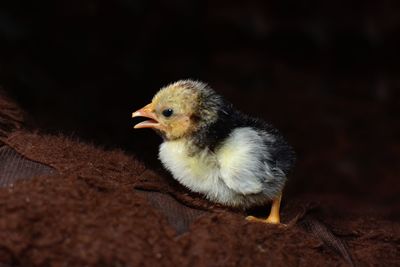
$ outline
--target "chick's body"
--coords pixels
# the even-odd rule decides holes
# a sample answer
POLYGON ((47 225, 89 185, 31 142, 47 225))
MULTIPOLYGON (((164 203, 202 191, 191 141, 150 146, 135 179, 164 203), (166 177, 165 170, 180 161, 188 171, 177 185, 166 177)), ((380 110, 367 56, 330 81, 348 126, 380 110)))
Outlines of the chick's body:
MULTIPOLYGON (((155 121, 149 128, 154 128, 165 138, 160 147, 159 157, 164 166, 171 172, 174 178, 192 191, 202 193, 211 201, 234 207, 246 208, 256 205, 263 204, 279 197, 285 184, 287 175, 294 163, 295 157, 292 149, 277 130, 270 125, 264 122, 245 115, 233 108, 231 104, 224 100, 205 84, 189 80, 174 83, 162 89, 153 99, 152 103, 146 107, 151 114, 136 112, 133 116, 145 116, 150 117, 155 121), (167 114, 166 110, 172 111, 173 115, 167 114)), ((146 122, 135 126, 139 128, 148 127, 146 122)))
POLYGON ((248 126, 246 127, 236 127, 212 150, 208 147, 197 147, 193 140, 178 140, 164 141, 160 147, 159 157, 164 165, 178 181, 193 191, 205 194, 209 200, 231 206, 246 208, 255 204, 262 204, 276 197, 282 190, 286 180, 285 173, 278 167, 273 165, 273 157, 268 146, 275 141, 273 137, 263 130, 248 126))

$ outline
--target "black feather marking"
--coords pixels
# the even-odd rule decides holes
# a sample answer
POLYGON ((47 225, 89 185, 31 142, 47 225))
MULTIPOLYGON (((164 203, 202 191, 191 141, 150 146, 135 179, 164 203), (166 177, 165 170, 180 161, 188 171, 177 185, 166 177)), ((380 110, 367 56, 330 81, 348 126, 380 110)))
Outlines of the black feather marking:
MULTIPOLYGON (((251 127, 269 134, 273 138, 265 138, 265 143, 268 148, 269 158, 264 159, 267 164, 271 167, 271 172, 278 177, 285 176, 290 172, 295 162, 295 153, 291 146, 287 142, 278 130, 271 125, 259 119, 250 117, 238 111, 229 103, 215 95, 210 96, 219 99, 217 107, 216 119, 210 123, 204 122, 198 112, 194 115, 193 119, 202 126, 193 134, 192 139, 193 143, 200 149, 208 148, 210 151, 214 151, 231 133, 235 129, 239 127, 251 127)), ((215 109, 215 101, 211 101, 207 100, 203 100, 204 103, 213 103, 215 109)), ((206 104, 200 108, 209 108, 206 104)))
MULTIPOLYGON (((216 119, 210 123, 204 122, 200 123, 201 127, 194 134, 192 139, 195 145, 202 149, 206 147, 212 151, 227 138, 232 131, 238 126, 234 117, 236 115, 231 105, 222 105, 222 102, 217 111, 216 119)), ((200 119, 201 121, 201 116, 198 116, 200 119)))

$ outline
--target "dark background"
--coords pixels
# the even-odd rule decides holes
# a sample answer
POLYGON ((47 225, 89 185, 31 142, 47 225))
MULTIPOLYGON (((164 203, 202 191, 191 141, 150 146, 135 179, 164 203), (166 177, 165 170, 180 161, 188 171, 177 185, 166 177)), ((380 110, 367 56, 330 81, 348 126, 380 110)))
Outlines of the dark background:
MULTIPOLYGON (((148 165, 156 169, 161 167, 157 160, 158 136, 148 130, 134 131, 130 113, 148 103, 158 88, 179 79, 188 78, 204 80, 244 112, 263 118, 280 129, 297 151, 298 161, 287 190, 290 195, 311 195, 315 198, 332 194, 343 195, 351 201, 359 201, 376 210, 380 207, 393 207, 400 203, 399 166, 400 144, 399 108, 400 90, 400 8, 395 1, 267 1, 246 1, 236 4, 231 1, 202 1, 172 0, 168 1, 124 0, 17 1, 1 1, 0 8, 0 83, 28 113, 35 127, 49 133, 61 133, 109 148, 120 148, 143 159, 148 165)), ((388 219, 398 219, 400 215, 398 211, 384 214, 388 219)))

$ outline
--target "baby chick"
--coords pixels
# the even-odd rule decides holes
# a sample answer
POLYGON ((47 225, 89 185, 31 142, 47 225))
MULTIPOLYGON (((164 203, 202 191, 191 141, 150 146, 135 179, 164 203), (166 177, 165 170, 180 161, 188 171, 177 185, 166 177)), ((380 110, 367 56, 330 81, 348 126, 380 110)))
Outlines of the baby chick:
POLYGON ((272 201, 272 207, 268 219, 260 219, 248 215, 247 220, 271 223, 280 223, 279 211, 282 191, 286 181, 286 177, 295 160, 295 155, 292 149, 277 130, 270 125, 260 120, 252 118, 238 111, 208 86, 201 82, 189 80, 182 80, 162 88, 154 97, 151 103, 133 113, 131 117, 145 117, 149 119, 135 125, 134 128, 152 128, 160 134, 164 140, 159 149, 159 158, 163 164, 172 174, 174 178, 192 191, 202 193, 211 201, 225 205, 244 209, 257 205, 262 205, 272 201))

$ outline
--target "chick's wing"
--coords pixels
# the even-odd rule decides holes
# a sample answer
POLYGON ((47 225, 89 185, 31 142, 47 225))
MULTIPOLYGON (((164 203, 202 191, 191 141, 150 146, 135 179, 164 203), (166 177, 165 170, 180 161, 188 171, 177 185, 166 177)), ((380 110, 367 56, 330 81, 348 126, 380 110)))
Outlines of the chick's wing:
POLYGON ((228 187, 241 194, 254 194, 261 193, 263 189, 262 181, 266 174, 265 169, 265 153, 266 149, 262 138, 257 131, 249 127, 243 127, 233 131, 217 152, 218 161, 220 166, 220 176, 228 187))

